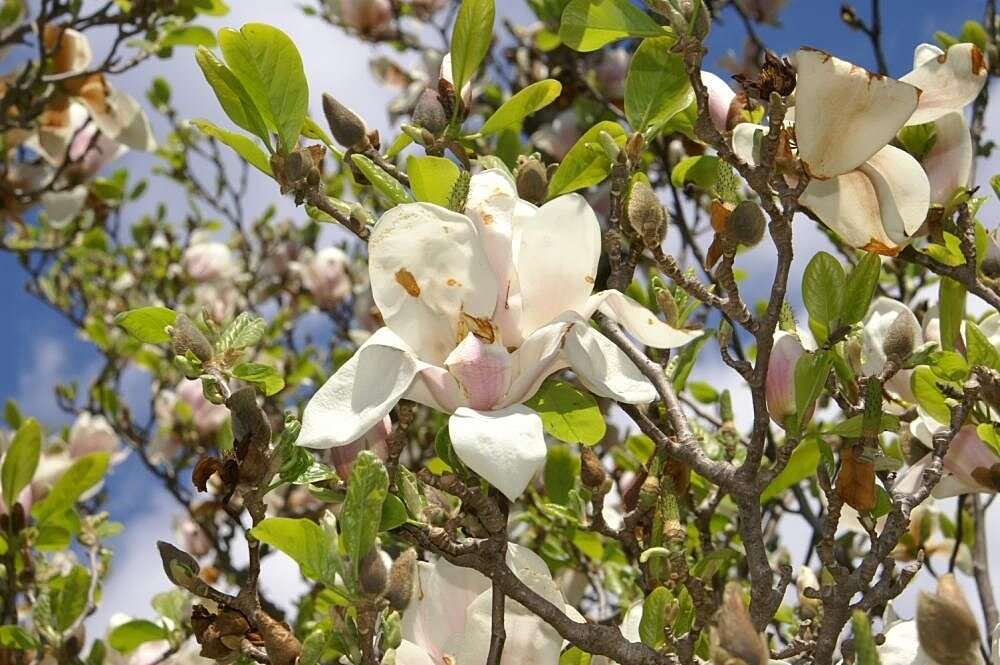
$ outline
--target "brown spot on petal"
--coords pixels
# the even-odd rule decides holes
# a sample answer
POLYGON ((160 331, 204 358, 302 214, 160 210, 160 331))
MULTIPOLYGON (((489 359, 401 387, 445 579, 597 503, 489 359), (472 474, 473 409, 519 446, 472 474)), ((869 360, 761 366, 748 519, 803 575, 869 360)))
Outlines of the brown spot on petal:
POLYGON ((490 225, 492 224, 494 220, 492 215, 484 213, 481 217, 484 225, 490 225))
POLYGON ((900 247, 890 247, 879 241, 872 238, 867 244, 861 248, 864 252, 865 251, 885 256, 893 257, 897 256, 901 249, 900 247))
POLYGON ((594 284, 596 282, 595 281, 594 277, 588 275, 584 277, 584 281, 590 284, 594 284))
POLYGON ((414 276, 406 268, 400 268, 395 274, 395 279, 411 297, 418 297, 421 291, 414 276))
POLYGON ((453 278, 449 278, 446 282, 448 286, 456 287, 457 286, 462 286, 461 282, 460 282, 453 278))
POLYGON ((977 76, 984 75, 987 69, 984 55, 978 47, 973 46, 971 53, 971 57, 972 73, 977 76))

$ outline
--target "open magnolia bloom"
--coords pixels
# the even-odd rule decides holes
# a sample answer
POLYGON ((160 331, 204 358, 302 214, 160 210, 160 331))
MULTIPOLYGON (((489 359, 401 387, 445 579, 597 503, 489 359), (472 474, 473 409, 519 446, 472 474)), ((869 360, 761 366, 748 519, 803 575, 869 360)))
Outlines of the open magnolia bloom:
MULTIPOLYGON (((979 437, 976 425, 966 425, 955 435, 943 460, 944 474, 933 490, 933 497, 944 498, 973 493, 1000 493, 1000 454, 979 437)), ((911 423, 911 433, 927 447, 933 448, 933 434, 945 427, 918 408, 919 417, 911 423)), ((932 455, 928 454, 911 466, 900 479, 893 491, 912 492, 919 486, 922 474, 932 461, 932 455)))
POLYGON ((369 242, 369 268, 372 296, 386 323, 317 392, 306 407, 298 443, 304 447, 325 448, 350 444, 382 419, 400 399, 408 399, 451 414, 449 433, 455 452, 464 463, 514 501, 545 462, 546 453, 541 418, 521 403, 532 397, 547 376, 568 366, 594 394, 627 403, 648 403, 656 397, 652 385, 617 346, 587 323, 597 309, 619 322, 644 345, 660 348, 678 347, 692 340, 699 333, 672 328, 617 290, 592 293, 601 247, 598 219, 584 199, 576 193, 556 198, 539 208, 517 198, 513 182, 501 171, 491 170, 471 177, 465 216, 426 202, 400 205, 385 213, 375 226, 369 242))
MULTIPOLYGON (((410 604, 402 614, 401 631, 402 641, 395 654, 396 665, 479 665, 487 661, 491 639, 492 591, 490 579, 475 570, 456 566, 441 558, 434 563, 418 562, 410 604)), ((543 620, 509 597, 505 602, 504 623, 506 634, 501 665, 557 665, 563 645, 561 636, 543 620)), ((545 563, 536 553, 511 543, 507 552, 507 564, 519 579, 553 605, 563 608, 574 619, 583 620, 573 607, 567 606, 545 563)))
MULTIPOLYGON (((888 359, 886 349, 886 344, 892 330, 894 334, 904 334, 910 336, 910 349, 918 349, 924 342, 924 336, 919 322, 911 310, 904 304, 887 297, 879 297, 873 300, 863 321, 861 330, 862 352, 862 373, 866 376, 877 376, 882 372, 888 359)), ((910 384, 913 370, 899 369, 885 384, 886 391, 895 398, 911 403, 915 400, 910 384)))

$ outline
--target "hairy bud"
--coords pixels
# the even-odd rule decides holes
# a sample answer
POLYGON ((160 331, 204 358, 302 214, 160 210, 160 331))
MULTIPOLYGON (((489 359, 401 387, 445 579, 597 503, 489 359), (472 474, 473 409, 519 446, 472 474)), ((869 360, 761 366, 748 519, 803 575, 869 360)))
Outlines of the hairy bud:
POLYGON ((590 489, 594 490, 602 487, 607 479, 607 474, 600 460, 590 447, 583 447, 581 451, 581 479, 584 485, 590 489))
POLYGON ((755 629, 743 601, 742 587, 736 582, 729 582, 725 589, 722 605, 716 616, 716 620, 710 635, 710 651, 712 662, 718 665, 728 665, 735 662, 741 662, 747 665, 766 665, 769 661, 769 651, 766 641, 755 629))
POLYGON ((200 567, 194 557, 170 544, 159 540, 157 545, 164 571, 170 581, 181 588, 189 589, 197 581, 197 577, 200 567))
POLYGON ((901 363, 912 354, 914 347, 914 337, 917 331, 915 318, 907 312, 902 312, 896 316, 895 320, 890 325, 883 340, 882 348, 887 358, 901 363))
POLYGON ((337 142, 347 148, 363 148, 369 144, 368 129, 363 119, 351 110, 342 104, 331 95, 324 93, 322 99, 324 113, 333 136, 337 142))
POLYGON ((385 591, 386 598, 389 602, 391 607, 401 612, 409 605, 412 594, 414 577, 416 573, 417 555, 416 551, 410 547, 396 558, 391 567, 385 591))
POLYGON ((519 157, 516 178, 517 191, 519 197, 532 203, 539 204, 543 202, 547 193, 548 177, 545 165, 535 157, 519 157))
POLYGON ((448 125, 449 119, 441 102, 437 91, 427 88, 420 96, 412 113, 412 119, 413 123, 435 135, 441 134, 448 125))
POLYGON ((738 204, 726 219, 725 230, 727 236, 738 243, 747 247, 755 246, 763 237, 767 222, 763 211, 755 201, 745 200, 738 204))
POLYGON ((649 0, 648 4, 655 11, 666 17, 670 22, 671 26, 678 35, 690 35, 702 41, 708 34, 710 27, 710 16, 703 0, 649 0))
POLYGON ((627 211, 628 219, 636 233, 642 237, 644 245, 648 248, 658 247, 662 242, 666 231, 667 215, 659 199, 649 184, 643 180, 637 180, 632 187, 628 202, 627 211))
POLYGON ((314 162, 309 152, 304 150, 294 150, 285 157, 284 166, 284 175, 287 180, 293 182, 297 182, 307 178, 314 166, 314 162))
POLYGON ((174 324, 168 332, 172 339, 173 350, 176 355, 183 356, 189 351, 200 360, 204 362, 211 360, 213 353, 213 346, 206 337, 191 319, 183 314, 178 314, 174 324))
POLYGON ((379 596, 386 590, 387 582, 387 571, 380 552, 377 547, 373 547, 361 560, 359 570, 359 579, 362 590, 367 594, 371 596, 379 596))
POLYGON ((940 578, 936 594, 921 593, 918 599, 916 620, 919 643, 923 650, 936 662, 958 665, 969 665, 979 662, 979 629, 975 618, 953 575, 947 574, 940 578))

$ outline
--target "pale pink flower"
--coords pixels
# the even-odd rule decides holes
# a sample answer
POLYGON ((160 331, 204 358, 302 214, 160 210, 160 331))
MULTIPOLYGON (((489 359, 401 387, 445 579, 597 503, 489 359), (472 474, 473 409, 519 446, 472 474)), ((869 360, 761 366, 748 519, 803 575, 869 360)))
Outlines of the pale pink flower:
POLYGON ((318 307, 324 310, 331 310, 341 303, 350 295, 352 288, 351 278, 348 270, 349 258, 347 254, 337 247, 327 247, 307 259, 299 268, 303 286, 309 291, 318 307))
POLYGON ((775 333, 765 386, 765 393, 767 408, 772 420, 783 427, 788 418, 796 414, 795 383, 795 370, 798 360, 807 352, 797 336, 786 331, 779 331, 775 333))

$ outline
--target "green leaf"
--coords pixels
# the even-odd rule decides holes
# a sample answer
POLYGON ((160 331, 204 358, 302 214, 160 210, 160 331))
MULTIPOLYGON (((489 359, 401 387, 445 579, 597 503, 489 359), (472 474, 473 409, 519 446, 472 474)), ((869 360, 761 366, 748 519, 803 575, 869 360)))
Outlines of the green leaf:
POLYGON ((824 352, 809 352, 800 357, 796 364, 794 375, 796 408, 796 425, 795 430, 800 430, 806 423, 815 402, 821 394, 832 366, 832 352, 824 352))
POLYGON ((983 52, 988 50, 989 37, 984 26, 977 21, 973 20, 966 20, 959 35, 960 41, 972 43, 983 52))
POLYGON ((595 125, 582 136, 570 150, 559 165, 549 182, 548 199, 596 184, 604 180, 610 172, 611 165, 605 153, 601 150, 594 150, 587 144, 596 144, 599 140, 599 134, 603 131, 612 136, 619 145, 623 145, 626 137, 625 131, 617 123, 610 121, 602 121, 595 125))
POLYGON ((492 134, 517 125, 525 118, 550 104, 558 98, 562 90, 562 85, 559 81, 552 79, 547 79, 532 84, 522 89, 501 105, 486 121, 480 130, 481 134, 492 134))
POLYGON ((844 325, 851 325, 862 320, 867 312, 878 284, 881 266, 881 260, 878 255, 871 253, 866 253, 847 276, 845 285, 842 310, 840 314, 840 322, 844 325))
POLYGON ((3 459, 3 463, 0 469, 0 486, 4 503, 8 508, 12 506, 23 489, 29 485, 33 478, 39 462, 42 439, 41 427, 36 419, 29 418, 21 423, 3 459))
POLYGON ((492 41, 495 16, 495 7, 494 0, 463 0, 455 21, 451 44, 452 79, 456 91, 460 91, 466 82, 472 79, 488 52, 492 41))
POLYGON ((688 106, 694 99, 694 93, 689 81, 681 55, 670 52, 675 40, 671 37, 659 37, 644 40, 633 55, 626 80, 624 107, 626 116, 633 129, 641 132, 660 127, 688 106))
POLYGON ((435 204, 447 208, 453 188, 459 177, 460 171, 457 165, 448 159, 442 157, 410 155, 407 160, 407 170, 410 180, 410 185, 416 200, 435 204))
POLYGON ((592 396, 577 389, 566 381, 552 380, 545 382, 532 398, 526 401, 525 405, 538 413, 542 420, 545 431, 557 439, 569 443, 581 443, 585 445, 594 445, 604 437, 606 430, 606 423, 596 401, 592 396))
POLYGON ((412 203, 413 199, 397 179, 393 177, 367 157, 360 154, 351 154, 352 161, 374 188, 395 204, 412 203))
POLYGON ((55 483, 46 498, 33 506, 32 513, 39 525, 54 516, 62 513, 73 507, 82 494, 102 480, 108 469, 110 457, 109 453, 103 452, 95 452, 79 458, 55 483))
POLYGON ((911 387, 919 405, 934 419, 943 424, 950 424, 951 410, 942 391, 938 386, 938 379, 930 367, 920 366, 915 368, 911 377, 911 387))
POLYGON ((594 51, 612 42, 629 37, 660 37, 670 35, 669 29, 660 26, 646 13, 632 4, 629 0, 571 0, 564 9, 559 30, 559 37, 567 45, 580 52, 594 51))
POLYGON ((560 655, 559 665, 590 665, 592 661, 592 656, 589 654, 575 647, 571 647, 560 655))
POLYGON ((24 651, 38 648, 38 643, 35 637, 19 626, 15 625, 4 625, 0 627, 0 647, 13 650, 24 651))
POLYGON ((977 434, 984 443, 991 448, 995 455, 1000 456, 1000 433, 997 428, 997 424, 992 423, 982 423, 977 426, 977 434))
POLYGON ((276 130, 283 151, 288 152, 296 146, 307 114, 309 90, 300 55, 294 43, 284 32, 266 24, 248 23, 239 30, 224 28, 219 33, 220 46, 227 64, 241 82, 268 125, 276 130))
POLYGON ((996 174, 990 178, 990 183, 993 190, 996 196, 1000 199, 1000 174, 996 174))
POLYGON ((143 619, 136 619, 121 624, 112 629, 108 638, 109 644, 117 651, 121 653, 129 653, 143 644, 148 642, 166 639, 169 635, 168 630, 156 623, 143 619))
POLYGON ((232 376, 257 386, 269 397, 274 395, 281 391, 285 385, 284 379, 275 368, 265 364, 246 362, 238 365, 232 369, 232 376))
POLYGON ((176 312, 166 308, 157 306, 152 306, 126 311, 117 315, 114 320, 117 325, 121 327, 133 337, 142 342, 157 344, 165 343, 170 341, 170 337, 166 332, 165 327, 174 325, 176 318, 176 312))
POLYGON ((675 165, 671 173, 671 181, 674 186, 680 188, 688 183, 692 183, 704 190, 710 190, 714 187, 718 172, 719 157, 710 155, 685 157, 675 165))
POLYGON ((192 121, 192 123, 199 131, 220 141, 232 149, 247 162, 268 176, 273 176, 268 156, 255 141, 244 135, 218 127, 209 121, 201 119, 192 121))
POLYGON ((222 332, 217 343, 218 349, 221 353, 232 349, 243 349, 257 344, 265 332, 267 324, 263 318, 243 311, 222 332))
POLYGON ((571 490, 575 485, 575 481, 579 474, 580 462, 571 452, 568 446, 564 445, 549 446, 543 475, 546 490, 551 501, 562 505, 568 505, 571 490))
POLYGON ((1000 353, 981 330, 978 325, 969 320, 966 324, 965 333, 967 349, 967 356, 969 364, 983 366, 1000 371, 1000 353))
POLYGON ((408 514, 404 503, 400 498, 392 494, 388 494, 382 506, 379 531, 390 531, 404 524, 408 521, 408 514))
POLYGON ((60 631, 68 629, 87 607, 88 595, 91 577, 87 569, 79 565, 75 565, 66 576, 59 578, 59 584, 58 589, 52 600, 53 610, 56 628, 60 631))
POLYGON ((299 564, 302 574, 311 579, 328 583, 332 582, 335 570, 331 546, 326 533, 320 525, 307 518, 270 517, 265 519, 251 529, 250 534, 261 542, 271 546, 287 555, 299 564))
POLYGON ((838 260, 827 252, 819 252, 810 260, 805 269, 802 285, 802 297, 811 320, 820 326, 823 333, 822 339, 817 339, 818 342, 824 342, 837 323, 841 312, 846 280, 844 269, 838 260))
POLYGON ((270 136, 261 113, 236 75, 207 48, 199 47, 196 51, 195 57, 196 61, 226 114, 237 126, 250 132, 263 140, 266 146, 271 149, 270 136))
POLYGON ((810 437, 798 445, 792 453, 786 466, 778 476, 774 478, 761 495, 760 500, 762 504, 780 495, 793 486, 816 473, 820 459, 819 443, 817 439, 810 437))
POLYGON ((353 578, 357 578, 358 567, 362 559, 373 547, 379 530, 382 507, 387 495, 389 482, 387 471, 379 458, 369 451, 362 451, 357 457, 348 482, 347 493, 340 517, 341 523, 341 539, 352 568, 353 578))
POLYGON ((940 337, 942 350, 954 351, 961 338, 961 326, 965 316, 966 290, 962 284, 950 278, 942 277, 939 284, 940 337))
POLYGON ((639 628, 639 635, 642 643, 653 649, 659 649, 665 642, 664 628, 667 622, 668 610, 672 608, 675 602, 674 596, 666 587, 660 586, 655 589, 648 595, 643 603, 643 608, 639 628))
POLYGON ((158 43, 161 48, 165 48, 179 46, 199 46, 213 48, 216 46, 216 39, 212 31, 204 26, 185 25, 170 30, 158 43))

